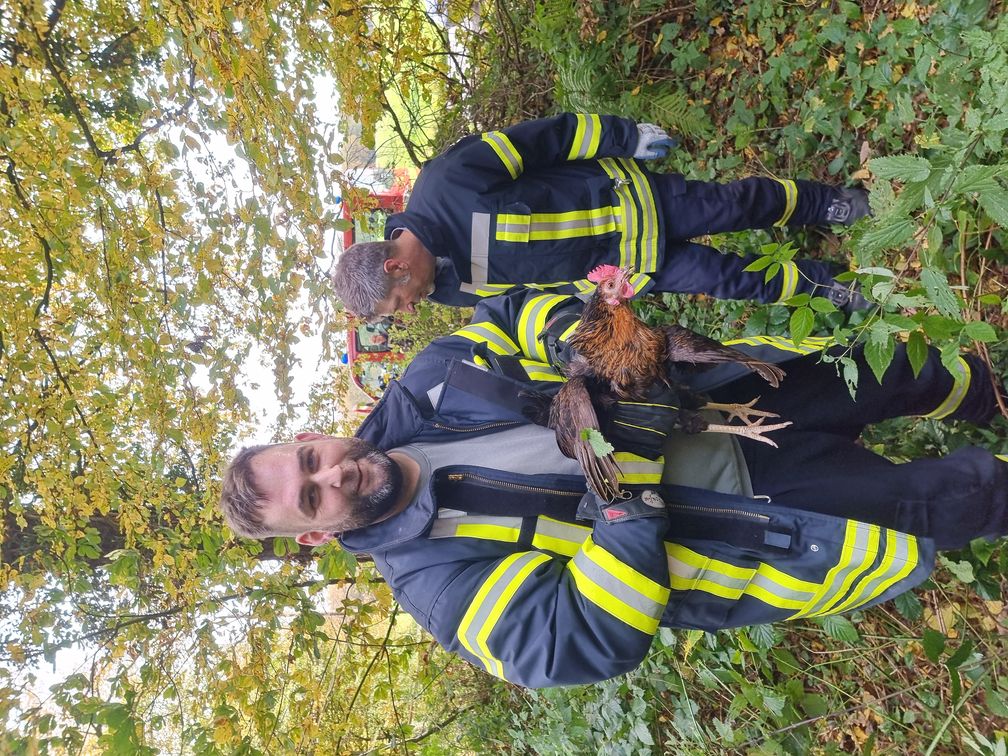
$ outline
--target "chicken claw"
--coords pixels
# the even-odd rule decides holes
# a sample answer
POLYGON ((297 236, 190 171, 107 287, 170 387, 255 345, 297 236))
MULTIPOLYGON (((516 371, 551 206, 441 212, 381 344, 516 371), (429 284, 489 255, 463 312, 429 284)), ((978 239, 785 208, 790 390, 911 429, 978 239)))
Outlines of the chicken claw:
POLYGON ((771 445, 772 447, 777 448, 777 444, 772 440, 766 437, 762 434, 777 430, 782 429, 791 425, 791 420, 786 422, 769 425, 763 425, 756 423, 743 426, 736 426, 721 424, 713 424, 709 425, 704 432, 717 432, 728 433, 740 436, 771 445))
POLYGON ((748 403, 742 404, 728 404, 709 402, 700 408, 720 411, 728 414, 728 419, 738 419, 743 422, 746 426, 752 426, 761 424, 763 418, 772 417, 770 418, 780 417, 777 413, 758 409, 754 406, 760 397, 756 397, 748 403), (760 418, 758 421, 753 418, 760 418))

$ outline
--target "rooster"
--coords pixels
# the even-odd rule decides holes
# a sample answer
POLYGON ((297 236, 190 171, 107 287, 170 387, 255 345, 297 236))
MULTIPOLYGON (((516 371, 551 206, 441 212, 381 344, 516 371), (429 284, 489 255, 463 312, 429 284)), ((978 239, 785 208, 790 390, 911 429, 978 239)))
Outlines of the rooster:
POLYGON ((618 400, 644 401, 653 385, 664 384, 676 390, 680 406, 676 428, 688 433, 725 431, 777 446, 762 434, 791 425, 789 421, 766 426, 760 423, 776 414, 754 408, 756 398, 747 404, 720 404, 707 402, 675 381, 672 375, 684 368, 705 368, 715 363, 738 362, 759 375, 775 388, 786 373, 779 367, 752 357, 678 325, 648 327, 632 311, 627 301, 635 294, 628 280, 633 270, 602 264, 587 276, 598 287, 583 310, 581 320, 568 342, 575 354, 566 367, 567 380, 550 402, 547 425, 555 431, 559 448, 567 456, 580 462, 592 491, 610 501, 620 495, 619 469, 611 453, 599 457, 582 431, 600 429, 593 399, 606 406, 618 400), (696 410, 716 409, 742 421, 744 425, 709 424, 696 410))

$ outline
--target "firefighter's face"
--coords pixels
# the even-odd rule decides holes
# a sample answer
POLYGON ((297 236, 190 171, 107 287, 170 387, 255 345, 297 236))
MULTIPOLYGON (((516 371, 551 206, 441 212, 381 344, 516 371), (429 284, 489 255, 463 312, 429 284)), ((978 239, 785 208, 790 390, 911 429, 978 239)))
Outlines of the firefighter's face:
POLYGON ((390 274, 393 282, 388 295, 378 303, 375 309, 375 315, 385 316, 397 313, 414 313, 419 302, 428 297, 434 291, 433 275, 427 278, 410 270, 400 275, 390 274))
POLYGON ((386 454, 362 440, 350 438, 334 438, 308 434, 310 439, 294 443, 272 446, 256 455, 251 464, 254 480, 262 498, 263 524, 273 533, 295 533, 299 543, 314 545, 330 539, 333 532, 349 530, 377 522, 391 515, 399 501, 403 486, 403 474, 398 464, 386 454))

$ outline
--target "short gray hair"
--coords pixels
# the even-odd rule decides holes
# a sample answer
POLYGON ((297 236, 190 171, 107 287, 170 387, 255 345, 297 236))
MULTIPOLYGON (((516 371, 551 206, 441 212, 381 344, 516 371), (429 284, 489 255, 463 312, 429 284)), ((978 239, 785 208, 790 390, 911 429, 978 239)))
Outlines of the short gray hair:
POLYGON ((256 484, 251 465, 254 458, 261 452, 271 447, 267 445, 257 445, 241 449, 225 470, 222 481, 222 488, 219 506, 228 525, 236 534, 252 538, 260 538, 272 535, 263 523, 261 504, 263 496, 256 484))
POLYGON ((331 280, 336 294, 350 312, 359 317, 367 319, 374 317, 377 304, 388 296, 394 280, 384 269, 384 263, 391 255, 394 244, 390 241, 373 241, 356 243, 345 249, 336 264, 331 280))

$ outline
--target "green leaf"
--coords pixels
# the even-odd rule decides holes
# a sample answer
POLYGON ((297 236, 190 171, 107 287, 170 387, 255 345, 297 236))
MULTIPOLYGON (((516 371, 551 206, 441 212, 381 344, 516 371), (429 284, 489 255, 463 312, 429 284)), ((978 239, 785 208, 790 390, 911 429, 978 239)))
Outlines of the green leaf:
POLYGON ((860 638, 859 634, 851 621, 846 617, 839 615, 832 615, 821 618, 820 623, 821 625, 831 637, 850 643, 856 643, 860 638))
POLYGON ((962 336, 981 342, 992 342, 997 340, 997 335, 994 329, 990 324, 980 321, 972 321, 965 324, 961 331, 962 336))
POLYGON ((895 156, 877 158, 870 160, 868 164, 871 171, 879 178, 894 179, 906 182, 916 182, 925 181, 931 173, 931 165, 929 161, 922 157, 911 155, 897 155, 895 156))
POLYGON ((983 565, 987 565, 995 549, 994 543, 983 538, 977 538, 970 542, 970 550, 974 557, 978 559, 983 565))
POLYGON ((914 378, 918 377, 928 355, 928 348, 926 340, 921 331, 914 331, 910 333, 906 346, 906 353, 913 372, 914 378))
POLYGON ((975 579, 973 567, 971 563, 965 560, 959 561, 954 561, 943 555, 939 555, 939 562, 946 568, 959 580, 964 583, 972 583, 975 579))
POLYGON ((813 297, 809 303, 812 310, 822 313, 826 313, 835 312, 837 309, 835 305, 828 299, 824 297, 813 297))
POLYGON ((944 273, 933 268, 923 268, 920 275, 921 281, 930 300, 941 314, 950 317, 957 317, 961 314, 958 301, 951 289, 944 273))
POLYGON ((597 429, 584 428, 580 432, 581 439, 588 442, 597 457, 604 457, 614 452, 614 448, 597 429))
POLYGON ((746 272, 755 272, 766 269, 774 260, 773 257, 769 255, 765 255, 757 258, 742 270, 746 272))
POLYGON ((864 350, 865 357, 877 380, 880 384, 883 377, 893 359, 895 348, 895 340, 892 334, 873 330, 870 334, 864 350))
POLYGON ((945 649, 946 639, 943 634, 930 628, 925 628, 923 632, 922 641, 922 647, 927 657, 933 662, 937 662, 945 649))
POLYGON ((934 315, 927 315, 923 320, 922 324, 926 335, 933 341, 940 342, 945 341, 957 335, 961 329, 963 324, 956 320, 934 315))
POLYGON ((797 345, 801 343, 811 332, 814 326, 814 312, 808 307, 801 307, 793 312, 790 319, 790 332, 792 341, 797 345))
POLYGON ((884 249, 900 247, 912 236, 916 226, 914 222, 908 219, 898 219, 875 227, 866 232, 861 238, 858 244, 859 254, 867 256, 884 249))
POLYGON ((765 650, 770 649, 782 641, 783 635, 775 625, 771 624, 761 624, 752 626, 746 629, 747 634, 755 646, 760 649, 765 650))
POLYGON ((967 638, 956 650, 946 662, 946 665, 951 671, 962 665, 969 657, 973 648, 973 641, 967 638))
POLYGON ((978 202, 991 219, 1003 228, 1008 229, 1008 193, 1002 188, 998 187, 997 189, 986 189, 979 192, 978 197, 978 202))
POLYGON ((893 605, 902 616, 907 619, 913 621, 919 620, 923 615, 923 607, 919 599, 912 592, 908 591, 898 595, 893 600, 893 605))

